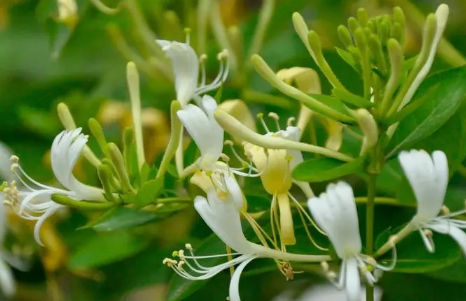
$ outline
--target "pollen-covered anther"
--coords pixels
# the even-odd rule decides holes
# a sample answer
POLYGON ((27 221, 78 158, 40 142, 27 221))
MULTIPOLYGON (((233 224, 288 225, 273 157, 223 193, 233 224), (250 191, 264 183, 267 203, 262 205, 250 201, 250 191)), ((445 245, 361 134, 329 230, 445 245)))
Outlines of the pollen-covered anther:
POLYGON ((230 161, 230 157, 227 155, 223 153, 220 155, 220 159, 224 161, 224 162, 228 162, 230 161))
POLYGON ((179 250, 178 253, 178 255, 181 261, 185 261, 185 257, 184 250, 179 250))
POLYGON ((288 127, 293 126, 293 124, 296 120, 296 118, 294 117, 290 117, 289 119, 288 117, 287 124, 288 127))
POLYGON ((232 140, 225 140, 224 143, 224 145, 229 146, 233 146, 234 144, 232 140))
POLYGON ((202 54, 201 56, 200 54, 199 60, 201 64, 205 63, 205 62, 208 58, 207 54, 202 54))
POLYGON ((222 50, 219 54, 218 52, 217 59, 220 60, 227 59, 229 57, 229 53, 227 49, 222 50))
POLYGON ((179 251, 176 251, 176 250, 172 252, 172 257, 179 257, 179 251))
POLYGON ((188 250, 192 251, 193 249, 191 244, 187 243, 186 245, 185 243, 185 248, 188 250))
POLYGON ((10 161, 13 163, 18 163, 19 161, 19 157, 15 155, 13 155, 10 157, 10 161))
POLYGON ((450 211, 448 207, 444 205, 443 205, 441 210, 444 215, 449 215, 450 213, 450 211))
POLYGON ((185 261, 179 261, 177 265, 177 268, 180 270, 184 269, 183 268, 184 263, 185 265, 185 261))
POLYGON ((177 265, 178 262, 177 261, 170 258, 165 258, 162 263, 165 265, 166 265, 171 268, 172 268, 176 265, 177 265))
POLYGON ((333 280, 337 278, 337 274, 333 271, 329 271, 325 273, 326 277, 331 280, 333 280))
POLYGON ((425 235, 429 238, 432 238, 433 234, 433 232, 429 229, 424 229, 422 230, 425 235))
POLYGON ((277 121, 279 120, 279 117, 277 113, 273 112, 269 112, 268 117, 269 117, 277 121))
POLYGON ((328 272, 329 270, 329 266, 327 262, 326 261, 322 261, 320 264, 324 272, 328 272))

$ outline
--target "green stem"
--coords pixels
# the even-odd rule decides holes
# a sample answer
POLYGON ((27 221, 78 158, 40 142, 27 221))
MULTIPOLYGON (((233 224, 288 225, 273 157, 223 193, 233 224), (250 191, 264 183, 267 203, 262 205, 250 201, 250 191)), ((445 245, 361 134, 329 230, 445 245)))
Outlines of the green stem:
MULTIPOLYGON (((366 221, 366 249, 367 255, 372 256, 374 251, 374 210, 376 190, 376 185, 377 173, 369 173, 368 192, 367 202, 366 221)), ((374 287, 370 284, 366 282, 366 301, 374 301, 374 287)))

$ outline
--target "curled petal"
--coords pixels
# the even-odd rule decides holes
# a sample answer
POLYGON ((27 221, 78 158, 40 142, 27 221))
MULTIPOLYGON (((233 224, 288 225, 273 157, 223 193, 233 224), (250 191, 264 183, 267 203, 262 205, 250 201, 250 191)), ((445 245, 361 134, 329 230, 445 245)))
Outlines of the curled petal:
POLYGON ((241 274, 246 266, 256 257, 253 257, 243 262, 238 266, 233 275, 230 282, 229 293, 230 301, 241 301, 239 291, 239 283, 241 274))

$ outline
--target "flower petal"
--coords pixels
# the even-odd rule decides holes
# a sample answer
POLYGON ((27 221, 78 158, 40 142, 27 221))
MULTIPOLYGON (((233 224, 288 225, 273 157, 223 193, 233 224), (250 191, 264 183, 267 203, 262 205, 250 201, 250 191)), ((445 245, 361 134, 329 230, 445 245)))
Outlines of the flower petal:
POLYGON ((339 258, 344 259, 350 253, 359 253, 362 248, 356 207, 352 189, 346 182, 340 182, 337 184, 331 184, 327 186, 326 193, 321 194, 318 198, 314 198, 308 201, 311 212, 319 226, 327 233, 329 238, 334 246, 339 258))
POLYGON ((6 181, 11 181, 15 179, 14 175, 11 171, 11 163, 10 159, 13 154, 11 150, 4 144, 0 142, 0 179, 2 179, 6 181))
MULTIPOLYGON (((213 117, 213 112, 208 114, 212 114, 210 118, 202 109, 192 104, 189 104, 177 112, 178 117, 200 150, 203 164, 207 166, 216 162, 220 156, 223 148, 223 138, 224 132, 213 117)), ((205 102, 205 107, 210 111, 213 105, 210 99, 204 98, 203 105, 205 102)))
POLYGON ((62 207, 64 206, 62 205, 56 204, 54 203, 39 219, 36 224, 34 228, 34 237, 36 241, 39 245, 44 246, 40 238, 40 230, 43 224, 47 218, 51 216, 62 207))
POLYGON ((358 265, 356 258, 348 258, 346 261, 346 284, 345 284, 347 295, 347 301, 361 301, 361 288, 359 272, 358 265))
POLYGON ((403 169, 412 187, 418 203, 417 213, 415 219, 422 223, 432 219, 436 217, 443 204, 445 194, 448 175, 448 168, 446 158, 444 153, 440 151, 435 151, 435 163, 426 151, 422 150, 412 150, 408 152, 406 151, 401 152, 398 158, 403 169))
POLYGON ((12 297, 16 290, 16 286, 11 268, 0 258, 0 287, 3 294, 4 295, 8 297, 12 297))
POLYGON ((236 269, 232 277, 230 282, 229 293, 230 301, 241 301, 239 291, 239 283, 241 274, 245 267, 254 259, 256 259, 253 257, 241 263, 236 269))
POLYGON ((195 208, 204 221, 219 238, 227 245, 236 251, 243 254, 251 254, 255 252, 252 246, 253 244, 248 241, 244 235, 241 224, 240 214, 232 200, 221 200, 219 199, 215 190, 208 192, 208 202, 203 196, 197 196, 194 201, 195 208))
POLYGON ((181 104, 183 106, 187 105, 190 100, 194 97, 195 91, 198 83, 199 69, 199 64, 198 57, 193 48, 187 44, 174 41, 172 42, 164 40, 157 40, 157 42, 167 54, 170 57, 175 76, 175 87, 177 99, 181 104))
POLYGON ((428 224, 427 227, 437 232, 450 235, 458 244, 462 250, 466 257, 466 233, 457 227, 448 223, 448 220, 443 220, 440 222, 436 222, 432 224, 428 224))

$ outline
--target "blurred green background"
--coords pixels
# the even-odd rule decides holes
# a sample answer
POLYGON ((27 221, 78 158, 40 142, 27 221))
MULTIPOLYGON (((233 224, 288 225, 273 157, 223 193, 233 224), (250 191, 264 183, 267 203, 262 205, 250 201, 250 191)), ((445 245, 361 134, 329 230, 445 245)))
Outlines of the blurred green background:
MULTIPOLYGON (((73 31, 55 21, 56 1, 0 0, 0 140, 21 158, 22 165, 32 177, 42 182, 54 183, 47 154, 52 140, 62 129, 56 113, 56 105, 63 101, 70 107, 77 124, 87 132, 87 119, 97 117, 103 124, 109 141, 119 142, 122 128, 129 124, 128 97, 125 72, 127 60, 121 38, 125 40, 128 48, 144 61, 151 57, 138 32, 141 28, 134 16, 124 10, 117 15, 109 16, 99 12, 88 0, 78 0, 79 20, 73 31)), ((19 288, 15 300, 89 301, 124 300, 176 300, 176 292, 166 293, 171 282, 179 281, 172 271, 162 265, 162 259, 188 242, 194 245, 210 235, 210 231, 191 208, 187 207, 171 218, 160 223, 153 223, 126 231, 103 233, 92 229, 76 230, 96 216, 73 211, 54 217, 46 230, 51 248, 37 247, 32 237, 32 225, 11 216, 11 230, 5 246, 31 261, 31 269, 27 272, 15 271, 19 288)), ((360 80, 336 54, 333 47, 340 46, 335 28, 363 6, 373 15, 388 12, 397 0, 374 1, 320 0, 279 0, 277 4, 260 53, 274 70, 295 66, 316 67, 293 29, 290 16, 295 10, 302 14, 310 26, 321 36, 328 60, 336 73, 348 87, 360 87, 360 80)), ((466 300, 466 264, 461 263, 448 270, 429 275, 387 273, 379 284, 385 292, 383 300, 466 300)), ((149 64, 146 72, 140 68, 143 106, 159 110, 147 110, 145 120, 146 150, 153 163, 164 148, 168 138, 168 111, 170 102, 175 96, 172 82, 149 64)), ((156 38, 184 40, 183 27, 190 27, 195 47, 197 0, 134 0, 143 18, 156 38)), ((312 267, 310 273, 297 274, 294 281, 287 283, 278 271, 258 261, 257 266, 268 271, 258 275, 255 263, 251 264, 252 273, 245 273, 240 285, 243 300, 270 300, 286 289, 302 290, 312 284, 324 281, 316 272, 320 267, 312 267)), ((279 107, 261 104, 261 98, 247 97, 250 90, 278 94, 253 71, 245 67, 240 75, 233 72, 223 90, 222 99, 244 98, 254 112, 274 110, 286 119, 297 114, 298 107, 293 101, 279 107)), ((247 50, 253 35, 261 0, 220 0, 223 20, 227 26, 237 26, 242 36, 242 61, 247 61, 247 50)), ((450 7, 450 17, 445 36, 462 54, 466 54, 466 0, 445 0, 450 7)), ((227 271, 215 277, 206 285, 200 283, 188 288, 197 291, 186 300, 225 300, 228 291, 229 275, 227 271)), ((208 41, 208 75, 213 79, 219 67, 214 55, 221 50, 209 30, 208 41)), ((410 22, 408 53, 416 54, 420 46, 419 28, 410 22)), ((432 12, 442 2, 435 0, 411 1, 424 13, 432 12)), ((82 164, 77 176, 91 184, 97 177, 87 164, 82 164)), ((409 217, 412 211, 399 213, 388 207, 377 207, 377 216, 409 217)), ((433 70, 440 70, 450 65, 437 57, 433 70)), ((322 81, 323 92, 329 92, 329 83, 322 81)), ((113 8, 120 1, 104 1, 113 8)), ((91 139, 91 147, 95 148, 95 141, 91 139)))

